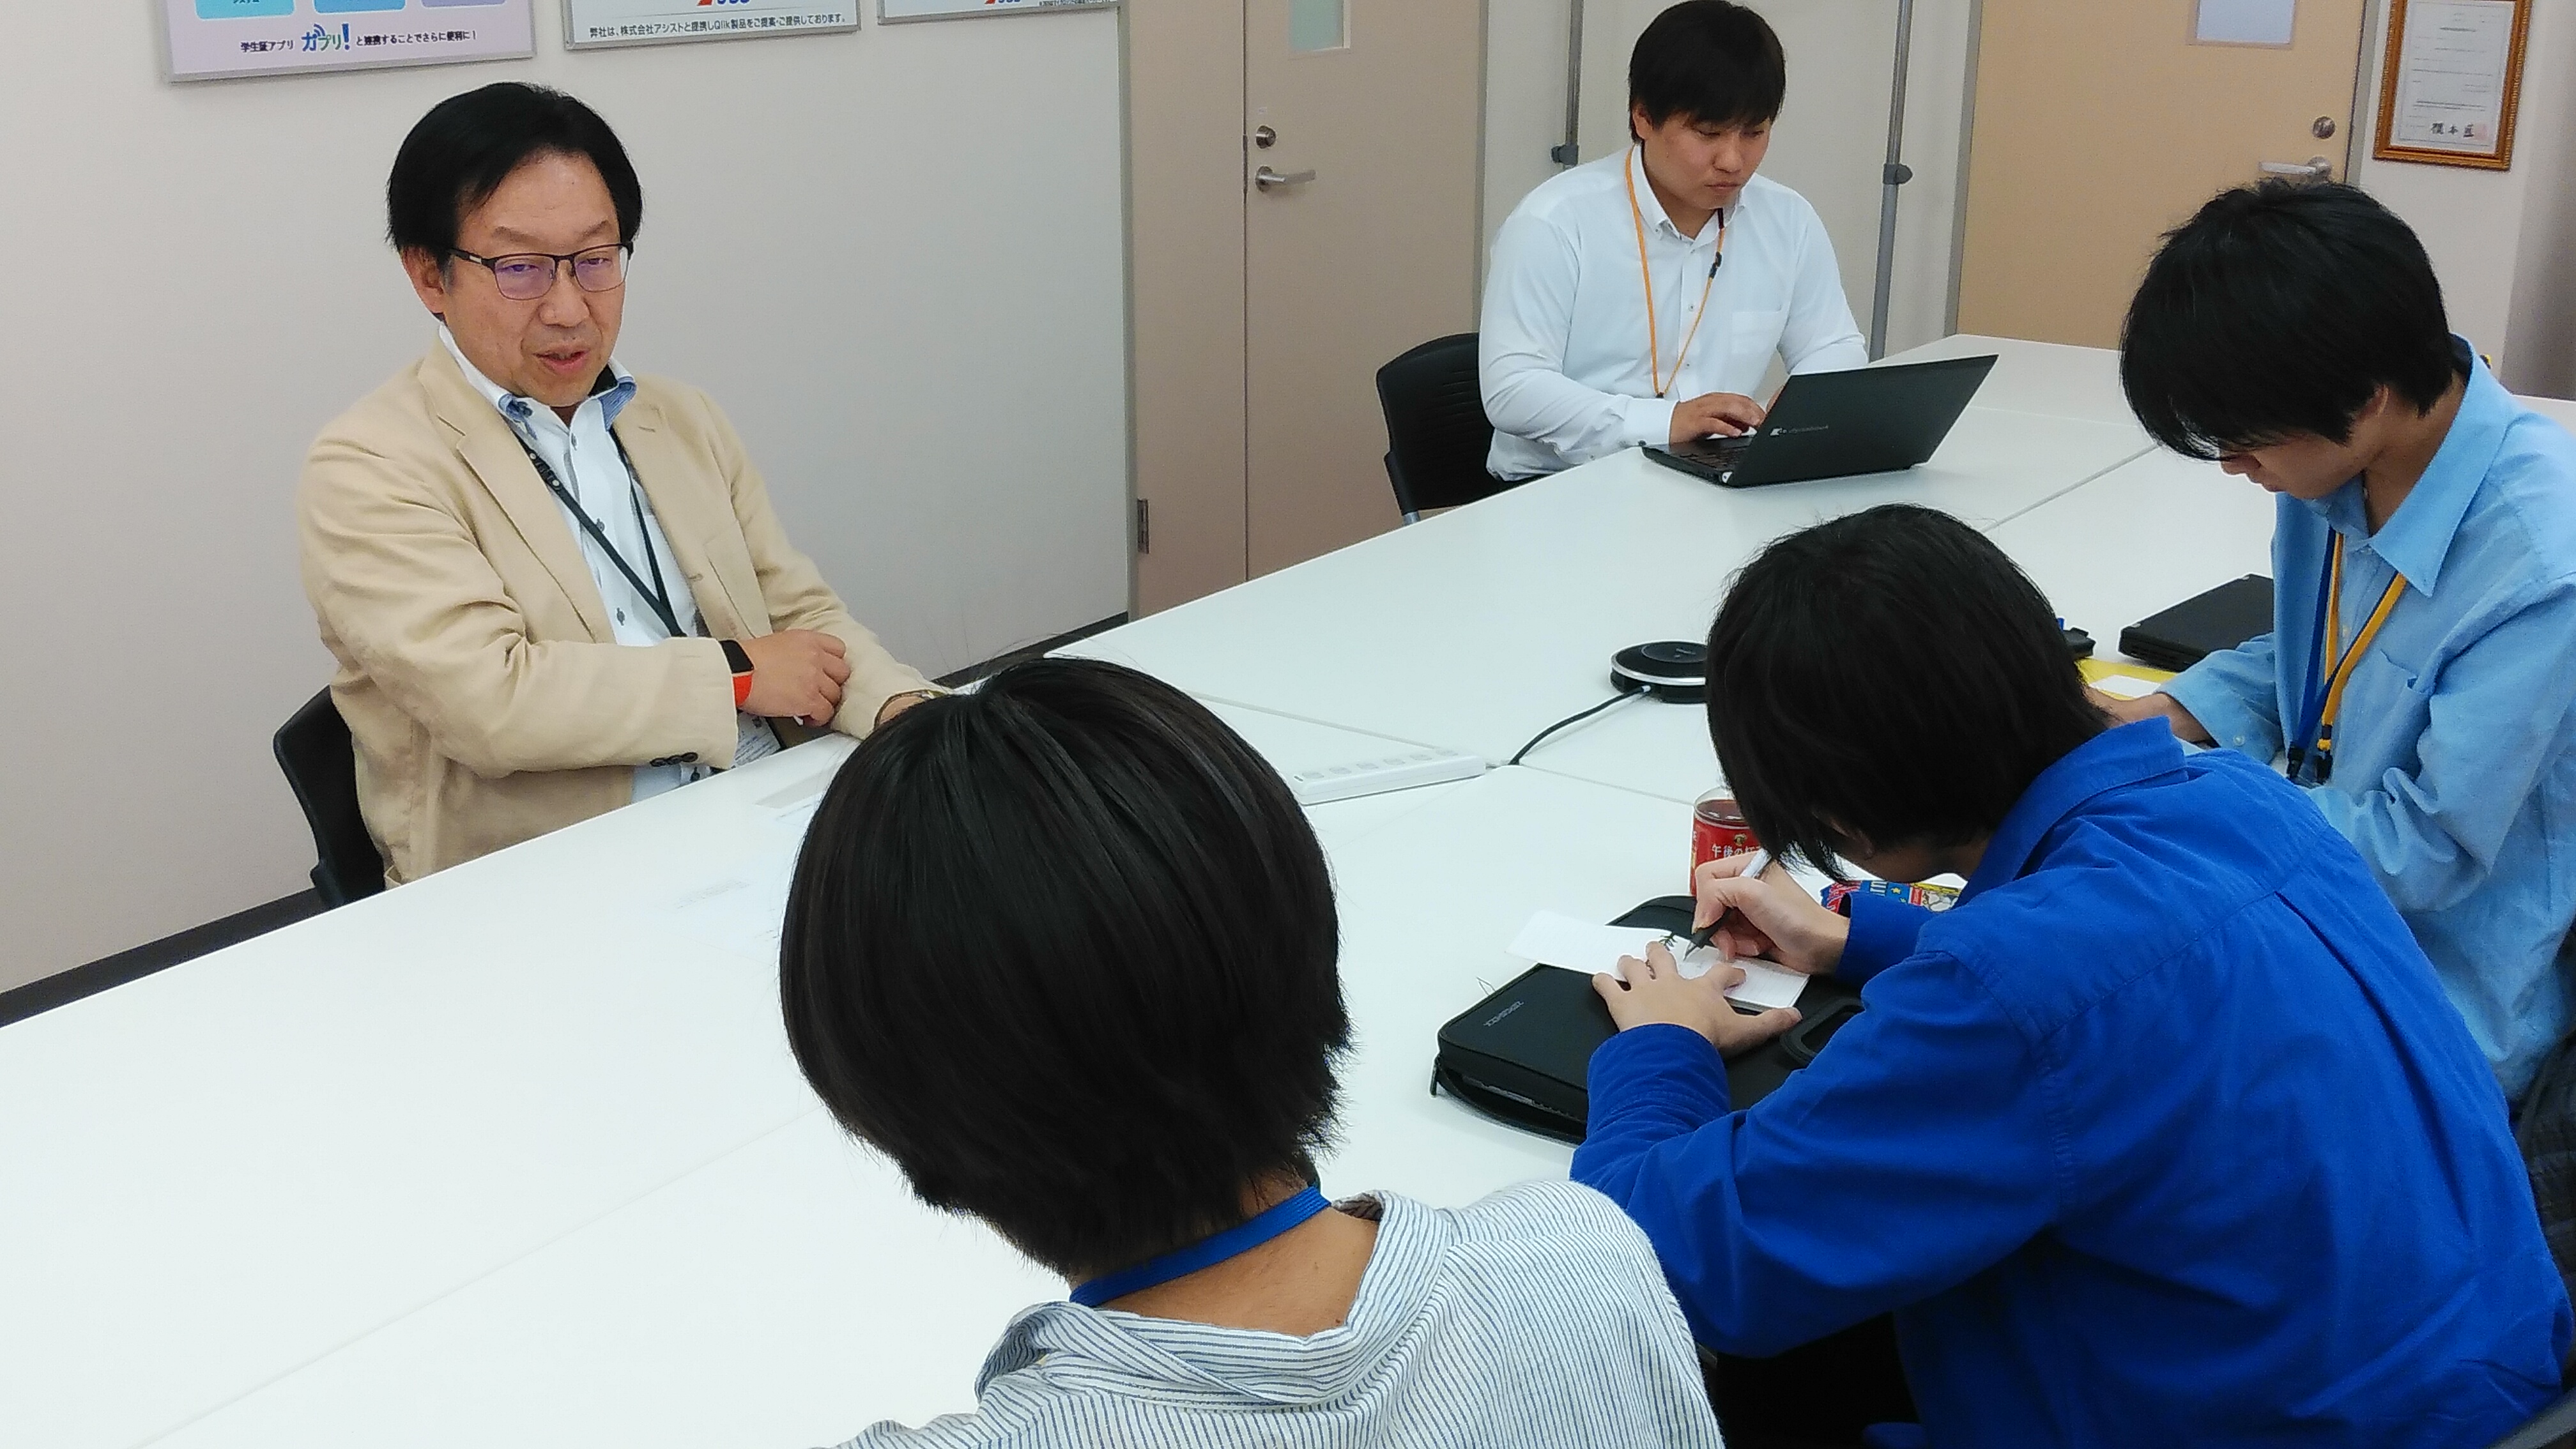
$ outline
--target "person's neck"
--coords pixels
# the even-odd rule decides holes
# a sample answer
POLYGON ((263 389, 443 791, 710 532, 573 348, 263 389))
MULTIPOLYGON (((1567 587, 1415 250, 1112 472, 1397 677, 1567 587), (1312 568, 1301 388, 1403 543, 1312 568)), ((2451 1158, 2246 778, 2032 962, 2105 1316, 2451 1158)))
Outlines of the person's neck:
POLYGON ((1694 240, 1704 231, 1717 210, 1693 207, 1677 199, 1655 175, 1651 166, 1646 164, 1641 150, 1640 168, 1645 174, 1651 191, 1671 224, 1684 236, 1694 240))
MULTIPOLYGON (((1346 1322, 1376 1241, 1377 1224, 1329 1209, 1282 1235, 1237 1256, 1111 1301, 1102 1306, 1149 1317, 1306 1337, 1346 1322)), ((1302 1180, 1267 1190, 1251 1200, 1254 1215, 1285 1201, 1304 1188, 1302 1180)))
POLYGON ((2366 464, 2363 471, 2363 503, 2367 528, 2374 534, 2393 516, 2428 469, 2454 423, 2464 399, 2466 379, 2456 376, 2431 409, 2417 417, 2405 400, 2391 392, 2388 403, 2394 419, 2391 438, 2366 464))
POLYGON ((1975 875, 1991 842, 1991 834, 1947 849, 1942 856, 1943 873, 1955 875, 1963 880, 1971 878, 1975 875))

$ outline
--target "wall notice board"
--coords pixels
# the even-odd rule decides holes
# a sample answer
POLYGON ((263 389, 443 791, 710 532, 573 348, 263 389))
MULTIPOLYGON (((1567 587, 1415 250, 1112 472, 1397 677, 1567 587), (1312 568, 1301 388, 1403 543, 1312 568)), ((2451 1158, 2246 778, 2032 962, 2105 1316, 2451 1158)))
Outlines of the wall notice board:
POLYGON ((2509 168, 2532 0, 2392 0, 2374 152, 2374 158, 2501 170, 2509 168))
POLYGON ((172 80, 194 80, 518 58, 534 55, 531 0, 162 0, 166 21, 166 72, 172 80))

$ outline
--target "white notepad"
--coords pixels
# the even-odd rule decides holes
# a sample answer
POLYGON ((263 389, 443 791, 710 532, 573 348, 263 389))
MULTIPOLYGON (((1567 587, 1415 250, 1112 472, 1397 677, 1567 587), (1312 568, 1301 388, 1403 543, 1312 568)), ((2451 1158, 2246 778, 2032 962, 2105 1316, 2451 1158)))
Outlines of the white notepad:
MULTIPOLYGON (((1571 970, 1606 973, 1625 980, 1619 962, 1622 957, 1643 958, 1650 943, 1665 939, 1666 933, 1651 928, 1598 925, 1556 912, 1540 911, 1530 918, 1508 948, 1513 955, 1571 970)), ((1765 1009, 1794 1005, 1805 986, 1806 976, 1755 958, 1732 961, 1745 972, 1745 980, 1725 993, 1730 1000, 1765 1009)), ((1679 966, 1684 977, 1695 979, 1726 960, 1713 945, 1680 955, 1679 966)))

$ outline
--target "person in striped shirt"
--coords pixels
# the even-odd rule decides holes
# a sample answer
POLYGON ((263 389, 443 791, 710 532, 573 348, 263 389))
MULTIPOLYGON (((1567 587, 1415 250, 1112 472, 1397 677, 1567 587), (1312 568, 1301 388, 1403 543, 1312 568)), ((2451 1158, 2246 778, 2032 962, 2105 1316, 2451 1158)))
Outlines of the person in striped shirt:
POLYGON ((865 1430, 851 1446, 1243 1445, 1720 1447, 1688 1329, 1645 1235, 1602 1195, 1572 1182, 1525 1183, 1458 1210, 1430 1207, 1388 1192, 1329 1204, 1316 1184, 1350 1032, 1337 973, 1338 920, 1322 850, 1283 780, 1229 728, 1188 696, 1135 671, 1094 661, 1040 660, 999 672, 979 692, 927 700, 862 742, 827 792, 800 854, 782 936, 781 991, 788 1037, 804 1075, 847 1131, 890 1156, 925 1203, 979 1218, 1075 1289, 1013 1319, 978 1375, 976 1412, 865 1430))

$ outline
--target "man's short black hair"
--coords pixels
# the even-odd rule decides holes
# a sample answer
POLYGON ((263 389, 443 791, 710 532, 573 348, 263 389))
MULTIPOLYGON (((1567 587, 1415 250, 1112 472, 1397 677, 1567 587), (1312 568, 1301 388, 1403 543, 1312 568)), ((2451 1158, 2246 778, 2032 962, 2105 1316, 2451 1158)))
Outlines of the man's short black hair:
POLYGON ((431 109, 410 131, 398 152, 387 185, 388 238, 398 252, 422 251, 443 261, 454 251, 462 219, 489 198, 516 169, 535 156, 554 154, 586 158, 597 168, 615 206, 620 240, 631 247, 640 228, 644 200, 640 182, 619 139, 607 122, 586 104, 560 91, 519 82, 499 82, 448 98, 431 109))
POLYGON ((1779 39, 1759 13, 1728 0, 1679 0, 1648 25, 1634 46, 1629 73, 1631 107, 1642 106, 1648 119, 1659 127, 1677 114, 1701 124, 1725 127, 1765 125, 1776 119, 1785 101, 1785 56, 1779 39))
POLYGON ((1327 1140, 1349 1028, 1337 973, 1338 925, 1327 867, 1311 827, 1279 774, 1205 707, 1168 685, 1115 664, 1043 659, 1002 670, 976 692, 922 702, 877 731, 842 767, 811 826, 796 869, 782 937, 781 991, 788 1038, 806 1078, 847 1131, 893 1157, 925 1203, 978 1216, 1043 1264, 1077 1276, 1124 1268, 1243 1221, 1247 1191, 1304 1171, 1327 1140))
POLYGON ((2344 443, 2356 415, 2381 386, 2427 413, 2461 373, 2433 266, 2412 229, 2366 193, 2344 185, 2274 181, 2225 191, 2166 237, 2130 307, 2123 330, 2121 376, 2130 405, 2146 429, 2163 445, 2186 456, 2209 458, 2305 433, 2344 443))
POLYGON ((1872 849, 1961 845, 1991 833, 2042 770, 2104 729, 2046 600, 2019 568, 1982 534, 1946 514, 1914 505, 1887 505, 1818 525, 1774 542, 1740 572, 1716 618, 1708 641, 1708 717, 1721 769, 1755 834, 1774 850, 1833 872, 1835 856, 1864 842, 1872 849))

